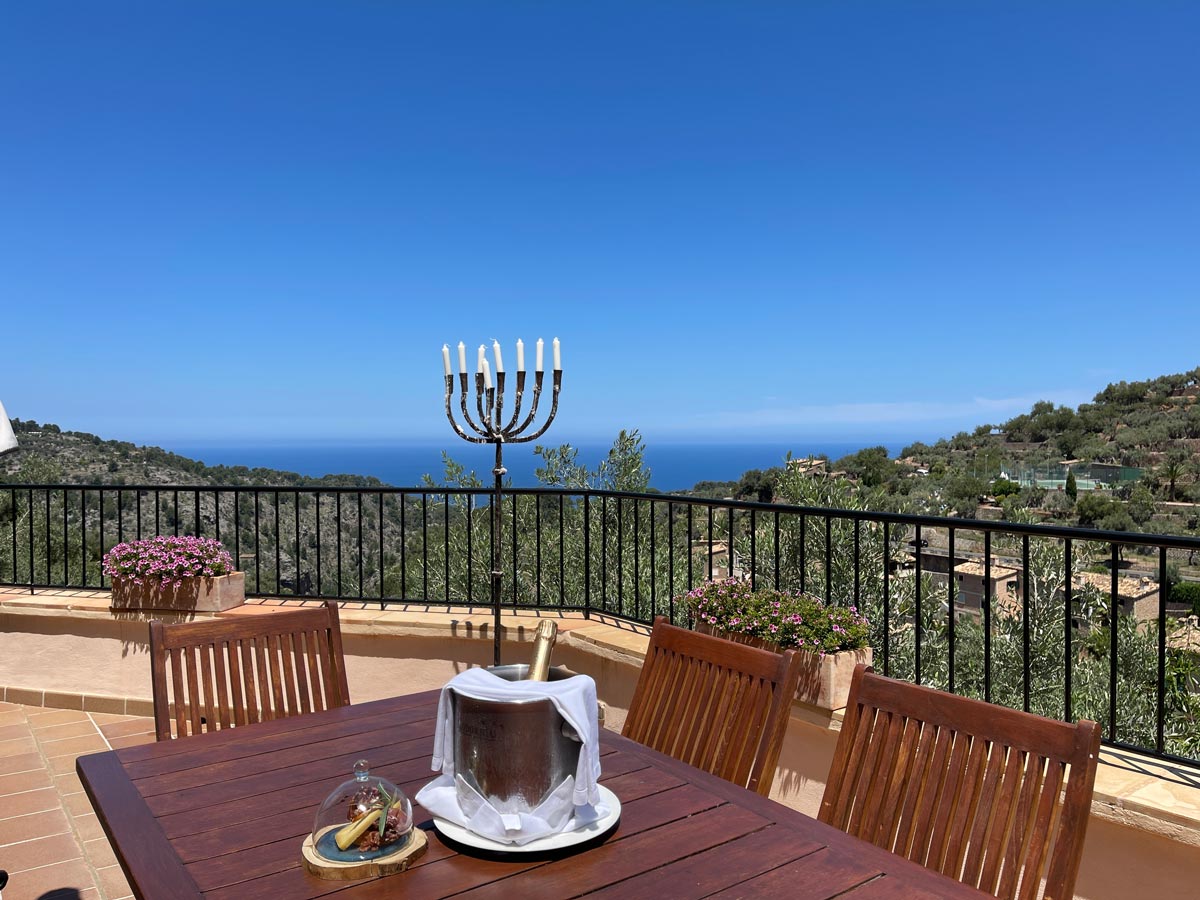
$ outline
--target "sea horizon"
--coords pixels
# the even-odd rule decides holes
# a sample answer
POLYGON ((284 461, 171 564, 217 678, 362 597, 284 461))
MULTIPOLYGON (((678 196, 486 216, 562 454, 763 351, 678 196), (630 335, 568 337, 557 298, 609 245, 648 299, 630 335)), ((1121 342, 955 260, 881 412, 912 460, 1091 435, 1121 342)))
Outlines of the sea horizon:
MULTIPOLYGON (((318 477, 329 475, 370 476, 394 487, 417 487, 427 473, 439 484, 443 475, 442 451, 447 451, 452 459, 474 473, 486 484, 490 482, 494 457, 491 446, 458 444, 365 442, 341 444, 293 441, 243 442, 166 441, 157 443, 164 449, 209 465, 260 467, 318 477)), ((650 487, 662 491, 689 490, 701 481, 736 481, 747 471, 782 466, 789 450, 794 458, 823 454, 834 460, 868 447, 885 446, 892 457, 919 438, 903 441, 840 441, 657 443, 646 447, 645 464, 650 470, 650 487)), ((505 447, 504 464, 515 487, 535 487, 538 483, 534 472, 544 464, 533 452, 533 444, 516 444, 505 447)), ((594 442, 575 444, 579 462, 593 470, 608 453, 612 442, 594 442)))

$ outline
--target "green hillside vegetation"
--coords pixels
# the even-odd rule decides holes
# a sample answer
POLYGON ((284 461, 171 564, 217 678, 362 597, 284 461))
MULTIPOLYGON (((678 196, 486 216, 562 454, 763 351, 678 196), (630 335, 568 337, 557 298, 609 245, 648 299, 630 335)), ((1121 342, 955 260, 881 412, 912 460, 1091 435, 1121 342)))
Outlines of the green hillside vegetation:
MULTIPOLYGON (((852 483, 857 493, 870 498, 869 508, 964 517, 1017 518, 1028 514, 1042 521, 1112 530, 1198 534, 1200 511, 1200 373, 1200 369, 1140 382, 1111 384, 1077 409, 1039 401, 1027 412, 999 424, 984 424, 933 444, 913 443, 893 460, 883 446, 868 448, 837 460, 824 459, 825 471, 852 483)), ((739 481, 703 482, 694 486, 693 495, 751 500, 788 499, 780 487, 784 466, 746 472, 739 481)))
POLYGON ((11 423, 17 434, 21 452, 0 459, 0 483, 41 484, 239 486, 265 485, 295 487, 379 487, 383 483, 377 478, 346 474, 329 475, 319 478, 261 467, 209 465, 154 446, 140 446, 127 441, 105 440, 94 434, 64 430, 54 424, 40 424, 35 421, 15 419, 11 423))

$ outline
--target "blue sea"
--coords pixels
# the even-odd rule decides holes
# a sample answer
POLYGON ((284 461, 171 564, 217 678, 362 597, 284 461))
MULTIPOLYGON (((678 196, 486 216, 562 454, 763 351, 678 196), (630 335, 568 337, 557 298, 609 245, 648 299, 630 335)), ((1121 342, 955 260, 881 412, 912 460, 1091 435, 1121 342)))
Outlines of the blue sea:
MULTIPOLYGON (((491 479, 494 452, 491 446, 430 444, 371 445, 293 444, 213 444, 165 442, 163 448, 210 465, 264 467, 318 477, 333 473, 373 476, 390 485, 402 487, 416 486, 427 473, 439 484, 443 478, 442 451, 447 450, 453 459, 478 475, 486 485, 491 479)), ((644 460, 651 471, 651 486, 662 491, 688 490, 701 481, 737 481, 745 471, 781 466, 789 449, 795 457, 824 454, 834 460, 869 446, 885 445, 893 457, 911 441, 896 443, 878 442, 810 442, 786 444, 648 444, 644 460)), ((533 453, 532 444, 506 445, 503 461, 515 487, 535 487, 538 483, 534 472, 543 462, 533 453)), ((579 444, 579 461, 593 469, 606 456, 611 444, 579 444)))

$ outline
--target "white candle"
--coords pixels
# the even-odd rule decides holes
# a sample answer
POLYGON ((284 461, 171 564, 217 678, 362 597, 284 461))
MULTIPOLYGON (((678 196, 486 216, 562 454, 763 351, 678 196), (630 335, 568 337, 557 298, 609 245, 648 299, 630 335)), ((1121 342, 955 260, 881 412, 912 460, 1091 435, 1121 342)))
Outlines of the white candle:
POLYGON ((518 339, 516 343, 517 353, 517 368, 518 372, 525 372, 524 351, 524 347, 522 339, 518 339))
POLYGON ((504 370, 502 358, 501 347, 498 341, 493 341, 493 348, 495 359, 495 370, 497 374, 502 374, 504 370))
POLYGON ((540 337, 536 343, 536 372, 543 372, 543 348, 544 342, 540 337))
POLYGON ((443 361, 444 363, 445 374, 448 378, 452 375, 452 371, 450 358, 450 354, 448 346, 444 344, 442 350, 443 361))
POLYGON ((562 367, 561 362, 560 343, 558 338, 553 339, 553 346, 554 368, 555 371, 561 371, 562 367))
POLYGON ((477 372, 482 373, 486 364, 485 353, 485 347, 481 344, 478 350, 477 372))
POLYGON ((484 383, 485 389, 490 390, 492 389, 492 381, 491 372, 488 361, 484 358, 482 365, 482 370, 484 378, 484 383))
POLYGON ((465 344, 460 341, 458 345, 458 351, 459 369, 462 374, 466 374, 467 372, 465 350, 465 344))

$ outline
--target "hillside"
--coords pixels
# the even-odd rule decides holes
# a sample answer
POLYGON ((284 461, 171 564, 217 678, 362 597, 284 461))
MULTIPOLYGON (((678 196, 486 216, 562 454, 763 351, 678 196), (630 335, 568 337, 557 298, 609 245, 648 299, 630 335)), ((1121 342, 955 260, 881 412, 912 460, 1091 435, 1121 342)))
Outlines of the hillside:
MULTIPOLYGON (((1007 504, 1036 508, 1058 519, 1117 529, 1196 530, 1196 504, 1200 504, 1200 373, 1199 369, 1145 381, 1111 384, 1077 409, 1038 402, 1028 412, 996 425, 986 424, 931 445, 917 444, 905 448, 895 465, 896 473, 924 472, 945 485, 948 494, 970 504, 970 493, 996 497, 1013 496, 1007 504)), ((850 458, 837 463, 852 470, 858 461, 850 458)))
POLYGON ((1028 412, 998 425, 982 424, 970 434, 964 433, 930 446, 916 444, 903 451, 902 458, 949 451, 1000 450, 1014 458, 1057 460, 1067 459, 1157 469, 1173 458, 1195 457, 1200 451, 1200 366, 1192 371, 1139 382, 1110 384, 1089 402, 1074 409, 1040 401, 1028 412))
MULTIPOLYGON (((914 443, 893 460, 883 446, 868 448, 837 460, 797 461, 796 471, 847 482, 868 508, 965 517, 1008 518, 1030 516, 1045 521, 1117 530, 1187 534, 1200 532, 1200 373, 1200 369, 1139 382, 1111 384, 1076 409, 1039 401, 1027 412, 997 424, 989 423, 932 444, 914 443)), ((691 492, 697 496, 802 502, 788 487, 782 468, 746 472, 739 481, 699 483, 691 492)))
POLYGON ((62 430, 59 426, 15 419, 12 423, 22 451, 0 459, 0 483, 87 484, 91 485, 158 484, 213 486, 269 485, 273 486, 376 487, 383 485, 377 478, 346 474, 332 475, 316 478, 274 469, 219 465, 213 466, 152 446, 141 446, 126 441, 106 440, 90 433, 62 430))

